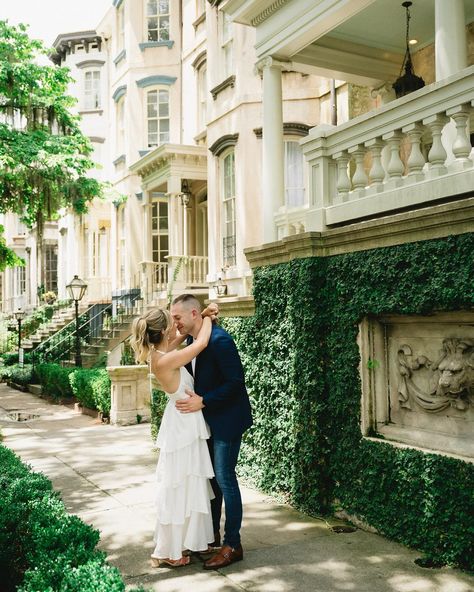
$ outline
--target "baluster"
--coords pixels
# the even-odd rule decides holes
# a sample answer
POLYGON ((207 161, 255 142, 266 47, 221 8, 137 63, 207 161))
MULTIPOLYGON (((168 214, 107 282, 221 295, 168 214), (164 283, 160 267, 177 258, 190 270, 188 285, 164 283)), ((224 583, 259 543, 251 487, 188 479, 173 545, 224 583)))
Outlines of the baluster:
POLYGON ((389 182, 396 186, 400 185, 404 169, 403 163, 400 157, 400 146, 402 135, 399 130, 396 130, 383 135, 382 138, 387 142, 390 153, 390 159, 387 167, 388 179, 389 182))
POLYGON ((421 138, 424 132, 423 127, 420 123, 413 123, 403 128, 402 131, 407 134, 410 140, 411 150, 407 161, 408 173, 408 177, 414 177, 416 180, 420 180, 424 178, 422 171, 425 164, 425 159, 421 151, 420 145, 421 143, 421 138))
POLYGON ((452 151, 456 159, 455 163, 457 167, 468 168, 472 166, 472 162, 469 158, 471 150, 471 145, 469 137, 469 121, 470 111, 468 105, 462 105, 449 109, 446 113, 454 120, 456 127, 456 137, 452 146, 452 151))
POLYGON ((437 114, 423 120, 423 122, 429 129, 432 135, 432 146, 428 154, 428 158, 431 173, 437 175, 446 174, 446 169, 445 162, 447 157, 447 153, 444 147, 441 136, 444 127, 448 121, 448 118, 443 114, 437 114))
POLYGON ((385 171, 382 165, 381 158, 382 150, 385 144, 380 137, 365 142, 365 146, 370 149, 372 156, 372 165, 369 173, 370 183, 371 186, 375 186, 380 191, 385 175, 385 171))
POLYGON ((333 155, 333 157, 336 161, 338 174, 336 187, 338 192, 338 196, 341 201, 346 201, 348 194, 351 189, 351 182, 348 173, 348 163, 350 158, 346 150, 333 155))
POLYGON ((364 145, 360 144, 356 146, 349 149, 348 152, 354 156, 356 167, 352 180, 354 190, 360 190, 364 189, 368 184, 368 178, 364 166, 364 159, 366 151, 364 145))

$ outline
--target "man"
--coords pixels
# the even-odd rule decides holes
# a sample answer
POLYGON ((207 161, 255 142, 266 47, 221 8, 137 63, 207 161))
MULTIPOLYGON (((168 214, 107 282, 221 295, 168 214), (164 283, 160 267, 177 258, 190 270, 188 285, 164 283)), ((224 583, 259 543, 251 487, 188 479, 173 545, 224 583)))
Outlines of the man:
MULTIPOLYGON (((240 538, 240 531, 242 519, 242 504, 240 491, 235 471, 243 433, 252 425, 251 407, 246 389, 242 364, 235 344, 229 333, 214 323, 208 345, 187 368, 194 376, 194 391, 186 391, 190 399, 177 401, 176 406, 181 413, 192 413, 201 409, 211 431, 209 446, 215 474, 212 484, 215 496, 211 503, 212 514, 215 537, 214 546, 220 547, 220 522, 223 498, 225 506, 225 524, 223 546, 217 554, 204 563, 204 569, 219 569, 244 558, 240 538)), ((170 311, 180 334, 189 336, 188 343, 197 335, 202 324, 201 305, 193 295, 183 294, 173 300, 170 311)))

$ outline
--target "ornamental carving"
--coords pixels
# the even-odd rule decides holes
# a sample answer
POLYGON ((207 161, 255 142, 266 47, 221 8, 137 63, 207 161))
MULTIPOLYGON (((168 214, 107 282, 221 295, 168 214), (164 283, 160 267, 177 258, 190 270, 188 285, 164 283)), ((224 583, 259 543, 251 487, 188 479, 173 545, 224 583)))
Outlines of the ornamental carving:
POLYGON ((435 362, 423 355, 414 358, 410 345, 403 344, 398 351, 398 369, 399 375, 398 394, 400 407, 411 410, 414 402, 426 412, 431 413, 437 413, 451 407, 464 412, 470 407, 474 406, 474 339, 466 338, 448 338, 443 341, 440 356, 435 362))

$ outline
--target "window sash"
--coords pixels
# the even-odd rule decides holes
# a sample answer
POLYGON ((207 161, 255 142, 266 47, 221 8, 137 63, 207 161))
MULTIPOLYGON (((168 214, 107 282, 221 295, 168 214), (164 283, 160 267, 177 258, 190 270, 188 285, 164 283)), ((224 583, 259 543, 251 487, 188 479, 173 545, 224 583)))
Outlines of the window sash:
POLYGON ((152 42, 167 41, 170 39, 169 33, 170 25, 170 11, 169 0, 147 0, 146 21, 147 19, 147 39, 152 42))
POLYGON ((165 90, 155 90, 147 92, 147 145, 149 148, 157 146, 170 141, 169 101, 169 92, 165 90))
POLYGON ((223 236, 222 240, 223 252, 223 265, 234 266, 236 263, 236 214, 235 209, 236 205, 235 200, 235 156, 233 151, 223 158, 222 175, 222 218, 223 226, 222 230, 223 236))
POLYGON ((85 72, 84 81, 84 103, 85 109, 99 109, 101 104, 100 89, 100 72, 97 70, 85 72))

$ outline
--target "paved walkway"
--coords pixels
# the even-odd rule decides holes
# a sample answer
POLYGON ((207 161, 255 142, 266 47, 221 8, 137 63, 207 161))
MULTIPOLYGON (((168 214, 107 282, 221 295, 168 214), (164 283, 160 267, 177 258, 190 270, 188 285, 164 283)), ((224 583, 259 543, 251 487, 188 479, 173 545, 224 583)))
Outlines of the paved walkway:
POLYGON ((110 562, 118 567, 128 585, 142 584, 151 590, 162 592, 345 592, 474 592, 474 576, 452 569, 423 569, 413 563, 420 554, 376 535, 359 530, 349 534, 335 534, 325 521, 310 518, 251 489, 244 488, 244 522, 242 535, 245 553, 245 560, 216 572, 203 571, 200 559, 193 557, 190 567, 151 569, 148 558, 152 550, 152 533, 154 525, 154 468, 158 454, 152 448, 149 425, 118 427, 103 425, 64 406, 54 405, 32 395, 9 389, 5 384, 0 384, 0 428, 4 436, 4 442, 37 470, 46 474, 61 493, 67 508, 101 531, 101 546, 107 553, 110 562), (6 412, 22 411, 40 416, 26 423, 6 419, 6 412))

